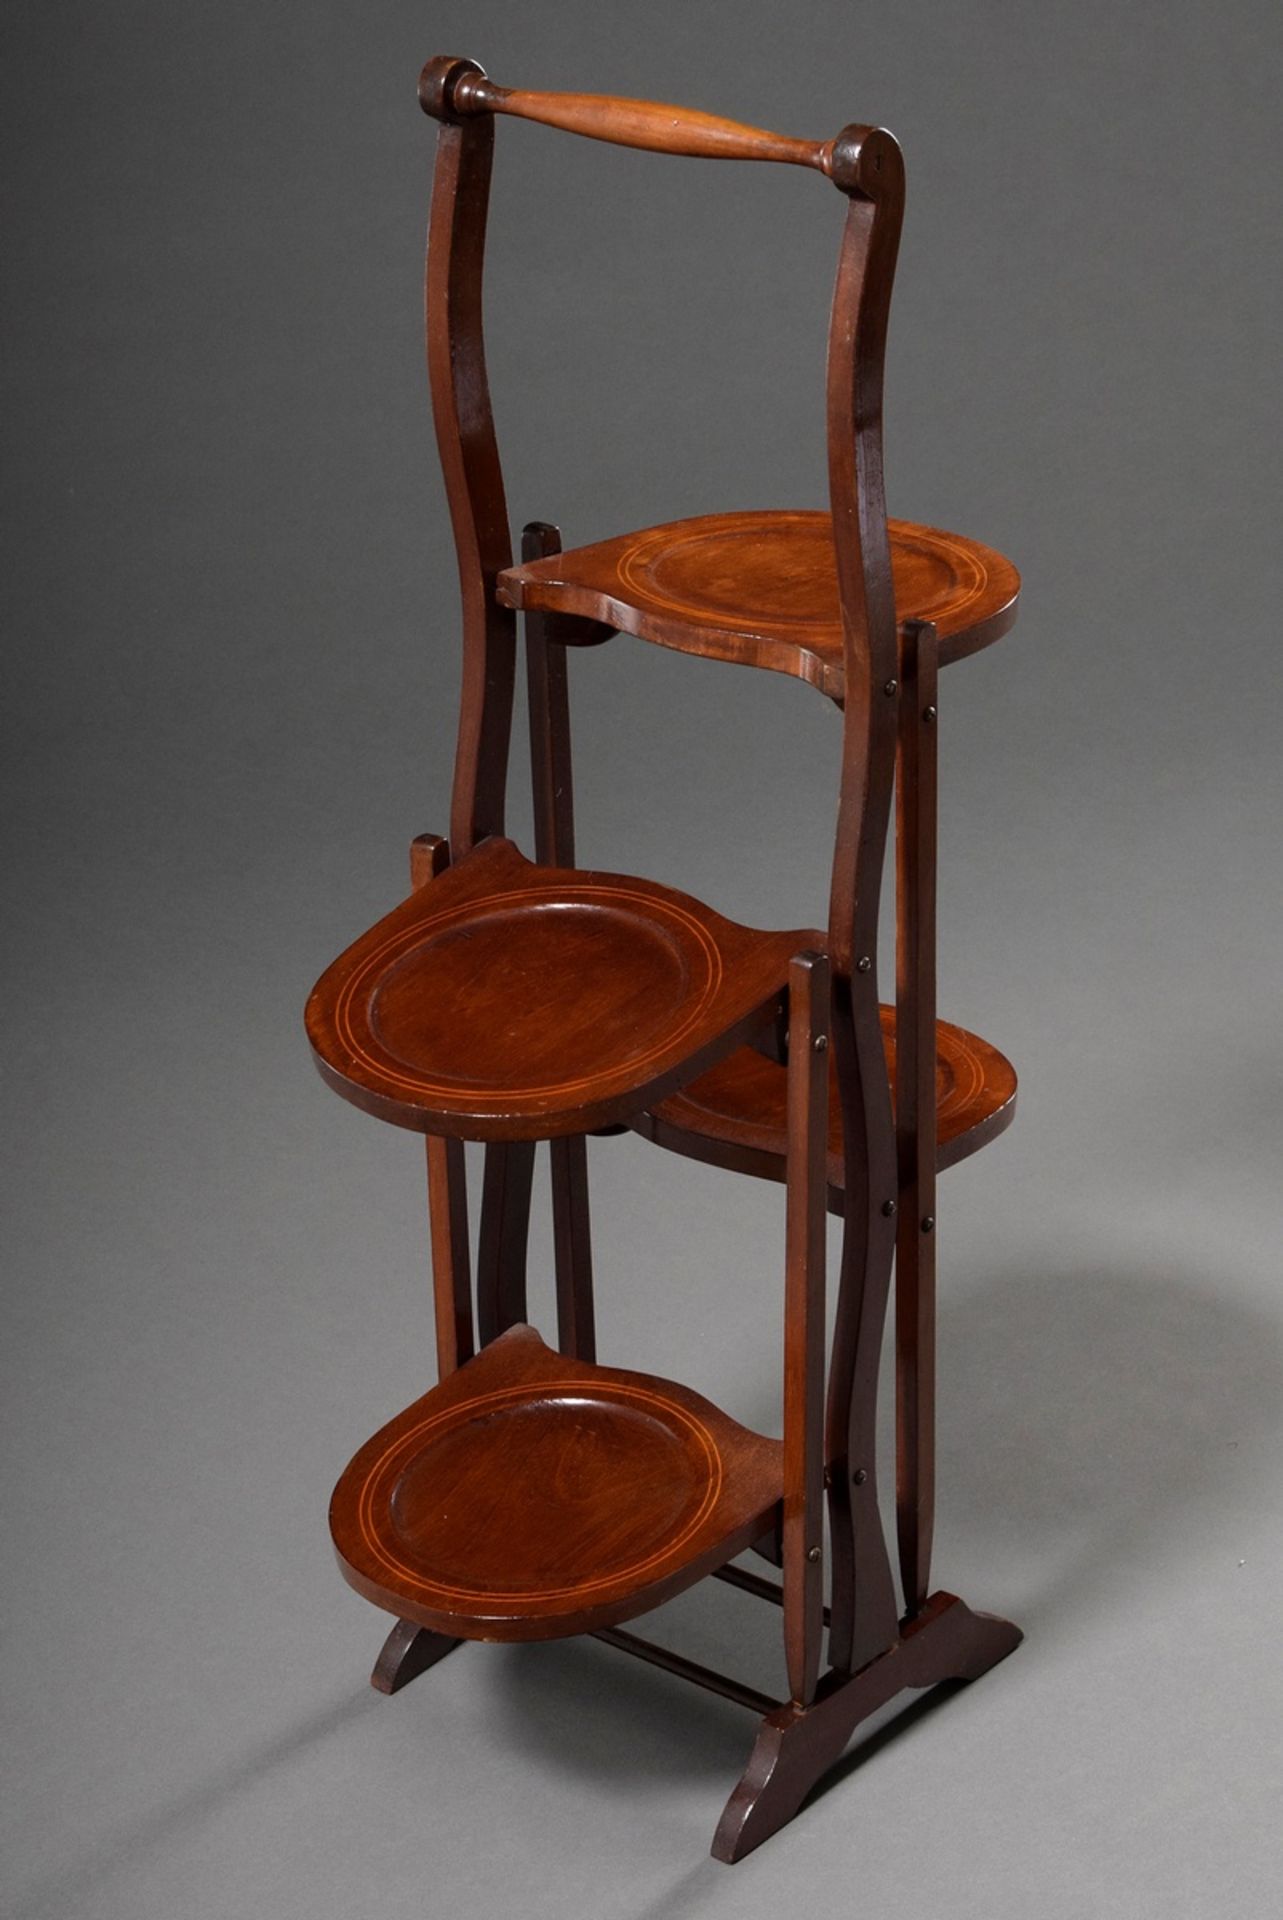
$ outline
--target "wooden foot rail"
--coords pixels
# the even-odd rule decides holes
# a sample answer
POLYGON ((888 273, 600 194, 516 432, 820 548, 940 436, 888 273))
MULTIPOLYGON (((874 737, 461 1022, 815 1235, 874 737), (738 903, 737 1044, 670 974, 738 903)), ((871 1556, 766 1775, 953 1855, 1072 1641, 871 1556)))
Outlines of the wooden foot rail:
MULTIPOLYGON (((784 1589, 780 1584, 732 1564, 716 1570, 714 1577, 728 1584, 780 1607, 784 1605, 784 1589)), ((822 1610, 824 1621, 828 1624, 828 1608, 822 1610)))
POLYGON ((704 1689, 726 1698, 755 1712, 768 1714, 778 1709, 781 1703, 761 1692, 623 1629, 602 1629, 594 1637, 704 1689))

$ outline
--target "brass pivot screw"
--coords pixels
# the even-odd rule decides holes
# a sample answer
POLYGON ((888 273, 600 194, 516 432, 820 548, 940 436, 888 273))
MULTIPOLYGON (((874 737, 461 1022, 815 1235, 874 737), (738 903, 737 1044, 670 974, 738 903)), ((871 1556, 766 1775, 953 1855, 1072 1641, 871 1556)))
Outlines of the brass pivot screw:
POLYGON ((937 720, 937 708, 933 705, 928 705, 923 712, 923 719, 925 723, 932 724, 937 720))
POLYGON ((928 1234, 933 1231, 935 1224, 934 1217, 930 1215, 923 1217, 921 1224, 921 1229, 924 1234, 928 1234))
POLYGON ((882 1205, 881 1212, 886 1217, 891 1217, 897 1212, 897 1203, 893 1200, 886 1200, 882 1205))
POLYGON ((853 1484, 858 1486, 864 1484, 867 1479, 867 1471, 863 1468, 858 1468, 853 1472, 852 1477, 853 1484))
POLYGON ((827 1034, 822 1033, 815 1036, 813 1042, 813 1052, 821 1054, 828 1050, 829 1039, 827 1034))
POLYGON ((821 1548, 817 1545, 811 1547, 807 1553, 807 1561, 813 1564, 820 1562, 821 1557, 821 1548))
POLYGON ((898 681, 894 678, 890 678, 884 685, 883 692, 888 697, 894 697, 898 690, 898 681))
POLYGON ((866 955, 860 957, 857 963, 857 972, 865 974, 871 971, 872 962, 870 956, 866 955))

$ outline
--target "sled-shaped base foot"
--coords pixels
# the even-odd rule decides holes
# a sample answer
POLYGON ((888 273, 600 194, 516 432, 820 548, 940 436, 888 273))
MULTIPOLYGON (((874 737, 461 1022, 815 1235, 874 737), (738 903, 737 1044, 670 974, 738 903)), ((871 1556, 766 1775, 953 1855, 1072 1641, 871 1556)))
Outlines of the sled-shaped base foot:
POLYGON ((919 1615, 903 1625, 898 1643, 852 1676, 826 1675, 811 1706, 785 1705, 763 1718, 749 1763, 722 1816, 711 1848, 715 1859, 735 1863, 788 1823, 816 1784, 841 1755, 857 1726, 904 1689, 923 1689, 947 1680, 974 1680, 1005 1657, 1021 1642, 1021 1631, 1006 1620, 973 1611, 953 1595, 941 1591, 930 1598, 919 1615))

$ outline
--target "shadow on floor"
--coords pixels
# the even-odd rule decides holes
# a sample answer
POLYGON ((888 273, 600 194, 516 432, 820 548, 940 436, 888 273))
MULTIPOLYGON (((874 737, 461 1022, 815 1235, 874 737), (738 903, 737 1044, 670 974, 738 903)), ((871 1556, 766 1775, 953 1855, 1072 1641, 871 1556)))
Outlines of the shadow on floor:
MULTIPOLYGON (((1123 1570, 1129 1580, 1176 1526, 1187 1540, 1216 1516, 1251 1438, 1276 1425, 1283 1405, 1283 1346, 1276 1323, 1215 1290, 1215 1282, 1157 1267, 1151 1272, 1086 1267, 1033 1276, 1012 1271, 940 1306, 940 1500, 950 1534, 987 1568, 985 1591, 967 1597, 983 1608, 1004 1611, 1004 1589, 1020 1597, 1019 1624, 1034 1632, 1106 1598, 1123 1570)), ((589 1778, 683 1778, 709 1799, 708 1833, 747 1759, 755 1726, 750 1714, 597 1644, 582 1641, 509 1650, 505 1690, 511 1739, 535 1765, 589 1778)), ((760 1671, 767 1646, 779 1644, 779 1615, 707 1581, 641 1629, 771 1692, 779 1679, 760 1671), (747 1630, 736 1608, 747 1604, 759 1615, 747 1630), (669 1624, 677 1608, 687 1609, 680 1635, 669 1624)), ((932 1714, 937 1703, 930 1695, 870 1729, 833 1776, 845 1778, 888 1741, 932 1714)), ((939 1584, 952 1585, 949 1566, 939 1565, 939 1584)))
MULTIPOLYGON (((1020 1594, 1019 1623, 1034 1630, 1107 1600, 1177 1528, 1186 1541, 1215 1520, 1233 1483, 1242 1500, 1252 1440, 1276 1426, 1283 1403, 1283 1353, 1277 1324, 1202 1280, 1156 1268, 1152 1272, 1078 1268, 1034 1277, 1013 1271, 941 1304, 941 1500, 948 1531, 986 1571, 985 1592, 963 1596, 1001 1610, 1005 1590, 1020 1594)), ((753 1715, 588 1639, 504 1649, 503 1695, 509 1740, 533 1766, 639 1793, 684 1780, 693 1793, 692 1825, 712 1828, 751 1751, 753 1715)), ((108 1876, 183 1832, 381 1703, 365 1691, 349 1692, 90 1852, 72 1872, 48 1879, 15 1908, 14 1920, 50 1920, 81 1907, 108 1876)), ((778 1688, 779 1613, 774 1609, 708 1580, 641 1629, 770 1691, 778 1688)), ((682 1868, 660 1900, 633 1920, 678 1920, 699 1910, 720 1868, 683 1852, 682 1868)), ((945 1688, 870 1729, 820 1788, 839 1783, 949 1698, 945 1688)))
POLYGON ((367 1710, 378 1708, 375 1694, 350 1692, 220 1768, 187 1791, 163 1803, 147 1816, 88 1851, 71 1871, 52 1875, 29 1892, 12 1911, 12 1920, 60 1920, 71 1911, 92 1912, 94 1892, 122 1868, 136 1866, 140 1858, 198 1826, 232 1799, 252 1791, 268 1774, 297 1760, 302 1753, 334 1735, 367 1710))
POLYGON ((1229 1496, 1247 1490, 1252 1441, 1276 1428, 1283 1412, 1283 1343, 1278 1322, 1232 1294, 1218 1293, 1214 1276, 1195 1278, 1158 1265, 1151 1272, 1080 1268, 1039 1275, 1007 1274, 940 1308, 940 1508, 949 1528, 992 1568, 993 1590, 976 1601, 1001 1607, 1004 1562, 1020 1564, 1023 1624, 1030 1629, 1078 1612, 1088 1591, 1101 1596, 1177 1533, 1187 1542, 1218 1520, 1229 1496))

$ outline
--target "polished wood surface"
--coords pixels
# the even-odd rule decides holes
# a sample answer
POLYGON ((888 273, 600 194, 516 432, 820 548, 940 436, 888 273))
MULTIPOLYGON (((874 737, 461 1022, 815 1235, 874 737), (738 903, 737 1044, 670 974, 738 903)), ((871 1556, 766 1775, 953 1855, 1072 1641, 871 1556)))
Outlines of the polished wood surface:
MULTIPOLYGON (((566 868, 575 866, 573 786, 566 649, 554 641, 555 621, 536 612, 523 621, 526 657, 531 773, 534 807, 535 857, 540 864, 566 868)), ((596 1339, 586 1138, 579 1136, 560 1136, 549 1145, 559 1350, 585 1360, 596 1358, 596 1339)), ((527 562, 558 552, 561 546, 559 529, 545 522, 531 522, 522 531, 522 558, 527 562)))
POLYGON ((383 1695, 395 1695, 461 1644, 461 1639, 437 1634, 409 1620, 399 1618, 385 1640, 370 1677, 371 1686, 383 1695))
POLYGON ((428 115, 449 122, 480 115, 504 114, 612 144, 675 156, 793 164, 817 170, 845 189, 851 174, 847 131, 826 142, 781 135, 698 110, 662 103, 595 94, 505 88, 494 83, 477 63, 450 55, 429 60, 420 77, 419 102, 428 115))
MULTIPOLYGON (((635 1130, 657 1144, 690 1157, 776 1181, 783 1181, 786 1145, 786 1074, 783 1068, 752 1047, 742 1048, 632 1123, 635 1130)), ((937 1167, 942 1170, 961 1161, 997 1137, 1011 1124, 1016 1108, 1017 1076, 1009 1061, 984 1039, 942 1020, 936 1026, 937 1167)), ((828 1142, 829 1208, 841 1216, 844 1204, 842 1108, 835 1074, 830 1080, 828 1142)), ((894 1008, 880 1008, 883 1045, 893 1091, 898 1081, 894 1008)))
POLYGON ((914 1618, 903 1623, 892 1645, 852 1675, 827 1674, 812 1705, 783 1704, 764 1717, 745 1773, 729 1799, 714 1838, 712 1856, 728 1864, 741 1860, 793 1818, 812 1789, 842 1754, 857 1727, 905 1689, 925 1689, 947 1681, 972 1682, 1008 1656, 1022 1641, 1021 1631, 1004 1619, 973 1610, 951 1593, 935 1593, 914 1618))
MULTIPOLYGON (((475 1352, 465 1160, 462 1141, 430 1136, 425 1140, 434 1315, 439 1377, 443 1378, 475 1352)), ((416 836, 410 845, 410 879, 412 891, 427 885, 444 871, 449 863, 449 846, 444 837, 427 833, 416 836)), ((373 1685, 386 1692, 379 1678, 377 1665, 373 1685)))
POLYGON ((887 324, 904 203, 903 156, 884 129, 851 125, 829 142, 804 142, 654 103, 498 88, 474 62, 448 57, 423 70, 421 102, 440 122, 426 288, 429 378, 462 592, 463 661, 449 848, 422 852, 425 883, 328 968, 309 1003, 309 1032, 323 1077, 356 1106, 429 1135, 442 1382, 363 1446, 335 1490, 334 1541, 350 1584, 398 1617, 375 1676, 391 1690, 435 1662, 460 1638, 541 1639, 584 1630, 765 1713, 751 1761, 719 1827, 714 1853, 735 1860, 789 1819, 858 1723, 902 1689, 977 1674, 1016 1644, 1016 1630, 925 1590, 932 1490, 933 1218, 905 1219, 930 1197, 937 1166, 972 1150, 1009 1121, 1015 1076, 992 1048, 934 1019, 935 669, 993 641, 1012 624, 1019 582, 1008 562, 972 540, 886 519, 881 405, 887 324), (670 524, 561 555, 555 528, 533 522, 515 568, 485 366, 480 292, 496 118, 506 115, 657 152, 787 162, 826 173, 847 199, 826 356, 828 512, 736 514, 670 524), (566 652, 622 629, 694 653, 805 677, 842 706, 841 769, 825 935, 753 933, 662 885, 574 868, 566 652), (686 1153, 787 1181, 781 1443, 750 1433, 683 1386, 594 1365, 584 1136, 628 1122, 686 1153), (779 1703, 622 1630, 618 1624, 712 1573, 782 1605, 790 1702, 779 1703), (879 1502, 877 1377, 897 1239, 900 1277, 898 1519, 907 1608, 902 1620, 879 1502), (531 1171, 538 1138, 553 1142, 560 1355, 524 1324, 531 1171), (503 835, 518 609, 526 616, 537 863, 528 862, 503 835), (878 905, 896 780, 898 1063, 878 992, 878 905), (485 1141, 474 1358, 460 1140, 485 1141), (824 1202, 842 1212, 842 1253, 827 1376, 824 1330, 824 1202), (785 1573, 778 1589, 728 1565, 734 1554, 769 1542, 785 1573))
MULTIPOLYGON (((535 1150, 533 1140, 489 1140, 485 1149, 480 1226, 478 1238, 476 1294, 479 1342, 484 1347, 509 1327, 525 1321, 527 1314, 527 1261, 535 1150)), ((423 1058, 415 1043, 416 1058, 423 1058)))
POLYGON ((462 1141, 429 1136, 425 1142, 428 1180, 429 1224, 433 1280, 434 1310, 439 1377, 445 1377, 475 1352, 464 1149, 462 1141))
MULTIPOLYGON (((618 537, 506 569, 498 575, 497 594, 506 607, 580 615, 676 650, 780 671, 802 678, 839 702, 845 695, 844 645, 831 517, 821 512, 764 511, 702 516, 618 537)), ((938 633, 941 665, 960 659, 999 639, 1015 622, 1020 582, 1015 567, 992 548, 955 534, 896 520, 888 523, 896 619, 932 622, 938 633)))
POLYGON ((930 623, 908 622, 901 625, 899 652, 899 722, 896 777, 896 1134, 898 1201, 895 1278, 897 1546, 906 1613, 915 1615, 927 1600, 935 1514, 936 1202, 939 1054, 936 1012, 936 920, 939 708, 937 632, 930 623))
POLYGON ((791 966, 788 1003, 786 1264, 784 1314, 784 1479, 781 1540, 782 1596, 786 1663, 792 1700, 803 1706, 813 1698, 820 1670, 824 1620, 823 1518, 824 1506, 824 1397, 826 1346, 825 1130, 831 1019, 831 974, 826 954, 815 952, 798 955, 791 966))
POLYGON ((446 1637, 530 1641, 608 1627, 647 1611, 749 1546, 770 1522, 782 1494, 782 1445, 743 1429, 691 1390, 648 1375, 593 1366, 550 1351, 531 1327, 513 1328, 382 1429, 359 1451, 337 1484, 331 1508, 331 1528, 341 1568, 349 1582, 374 1603, 446 1637))
POLYGON ((806 943, 800 933, 759 933, 731 923, 685 895, 649 882, 604 873, 536 867, 507 840, 491 839, 404 901, 342 954, 322 976, 307 1004, 307 1028, 318 1068, 334 1090, 374 1115, 420 1131, 485 1140, 525 1141, 584 1131, 630 1117, 752 1033, 771 1012, 785 986, 790 958, 806 943))
POLYGON ((498 600, 494 583, 513 557, 507 503, 488 386, 482 318, 482 287, 486 229, 493 160, 494 121, 488 115, 461 126, 442 126, 434 175, 424 289, 427 365, 437 443, 456 548, 462 625, 462 671, 449 838, 452 858, 460 861, 481 839, 503 833, 515 676, 515 620, 498 600))

